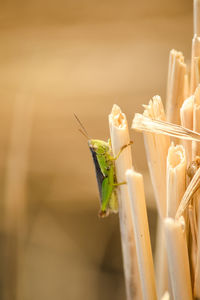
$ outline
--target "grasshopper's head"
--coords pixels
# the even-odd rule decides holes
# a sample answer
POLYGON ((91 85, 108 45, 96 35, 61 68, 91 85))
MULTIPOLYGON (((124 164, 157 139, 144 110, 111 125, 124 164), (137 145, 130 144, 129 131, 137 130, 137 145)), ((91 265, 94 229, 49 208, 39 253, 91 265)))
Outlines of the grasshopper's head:
POLYGON ((94 139, 90 139, 89 141, 88 139, 88 144, 90 149, 94 151, 98 154, 104 154, 104 153, 109 151, 110 149, 109 144, 107 142, 100 140, 94 139))

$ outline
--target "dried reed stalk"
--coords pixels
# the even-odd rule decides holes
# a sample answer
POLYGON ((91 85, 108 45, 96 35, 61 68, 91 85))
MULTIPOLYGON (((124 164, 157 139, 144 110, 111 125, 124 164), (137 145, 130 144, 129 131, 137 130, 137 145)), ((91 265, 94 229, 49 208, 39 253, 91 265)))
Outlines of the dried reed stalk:
POLYGON ((192 42, 192 49, 191 66, 191 72, 190 89, 190 94, 192 95, 195 91, 196 88, 199 83, 199 67, 200 49, 200 37, 196 34, 195 33, 192 42))
POLYGON ((194 13, 193 18, 194 34, 199 35, 200 35, 200 1, 198 0, 194 0, 193 3, 193 7, 194 7, 193 9, 194 13))
POLYGON ((180 124, 180 115, 179 111, 184 99, 185 93, 185 87, 184 89, 186 70, 186 66, 184 62, 184 57, 182 53, 177 51, 173 49, 173 50, 170 51, 169 62, 168 76, 167 89, 166 105, 167 109, 166 116, 167 114, 167 121, 177 124, 180 124))
MULTIPOLYGON (((198 222, 198 230, 195 230, 196 226, 194 226, 194 230, 191 248, 192 263, 194 278, 194 296, 198 298, 200 297, 200 283, 199 285, 200 279, 200 233, 199 235, 200 229, 200 216, 199 212, 200 204, 200 192, 198 191, 194 194, 193 201, 193 207, 194 205, 193 213, 191 217, 193 221, 194 225, 198 222), (196 220, 197 217, 197 221, 196 220)), ((194 96, 194 103, 193 122, 193 130, 199 133, 200 131, 200 85, 198 85, 195 91, 194 96)), ((193 159, 195 160, 196 156, 200 156, 200 147, 199 143, 195 142, 193 142, 193 159)))
MULTIPOLYGON (((161 219, 166 215, 166 160, 169 144, 170 146, 170 141, 169 137, 149 133, 145 133, 144 138, 147 160, 151 179, 154 190, 158 211, 161 219), (160 180, 161 177, 164 180, 160 180)), ((156 244, 156 252, 158 260, 156 260, 156 278, 158 289, 158 297, 160 298, 163 293, 168 287, 168 275, 166 259, 166 255, 165 246, 160 247, 160 241, 157 237, 156 244)), ((160 96, 155 96, 151 101, 150 99, 149 105, 144 105, 145 109, 143 115, 151 119, 162 120, 166 119, 164 110, 162 102, 160 96)))
POLYGON ((189 81, 188 74, 185 74, 184 79, 184 84, 183 95, 183 99, 187 99, 189 96, 189 81))
MULTIPOLYGON (((199 213, 200 201, 200 193, 198 190, 193 197, 193 205, 190 205, 190 210, 189 210, 191 234, 192 234, 191 243, 191 267, 192 273, 194 276, 194 296, 199 297, 200 297, 200 288, 198 288, 199 284, 200 276, 200 256, 199 258, 200 253, 199 251, 200 241, 198 240, 199 236, 198 232, 199 230, 199 226, 197 230, 197 223, 200 223, 199 219, 200 217, 199 213)), ((194 94, 194 98, 193 121, 193 130, 196 132, 200 133, 200 85, 198 84, 194 94)), ((197 158, 195 157, 200 155, 200 143, 196 142, 192 142, 192 157, 194 161, 197 158)), ((199 83, 199 79, 198 77, 198 81, 199 83)))
POLYGON ((33 115, 33 100, 25 98, 25 95, 17 98, 15 103, 10 145, 6 170, 5 187, 5 195, 4 199, 5 203, 5 222, 6 240, 5 249, 6 253, 4 279, 5 283, 4 298, 5 300, 16 299, 21 299, 17 289, 19 285, 18 281, 19 277, 20 266, 22 266, 24 237, 27 226, 26 215, 26 201, 25 197, 26 189, 26 183, 29 149, 33 115))
MULTIPOLYGON (((119 215, 122 248, 126 290, 127 298, 128 300, 137 299, 139 300, 142 299, 141 284, 139 274, 134 235, 133 226, 133 221, 131 211, 131 205, 128 193, 128 187, 126 184, 118 187, 119 215)), ((109 115, 109 119, 110 133, 113 152, 114 156, 118 154, 121 148, 125 145, 129 144, 130 140, 127 122, 125 114, 123 114, 120 108, 116 105, 114 105, 111 114, 109 115)), ((122 152, 116 162, 115 161, 117 182, 122 182, 126 181, 125 173, 128 169, 132 168, 132 164, 131 147, 126 147, 122 152)))
MULTIPOLYGON (((193 130, 193 115, 194 101, 194 97, 192 94, 192 96, 188 98, 184 101, 182 106, 180 110, 181 125, 186 128, 193 130)), ((190 141, 184 141, 186 140, 182 141, 182 142, 185 148, 187 163, 188 166, 192 160, 192 142, 190 141)))
POLYGON ((169 217, 174 218, 177 210, 186 188, 186 158, 185 151, 182 145, 178 145, 176 146, 172 143, 173 144, 169 147, 167 159, 167 213, 167 217, 169 217))
MULTIPOLYGON (((198 218, 198 226, 196 235, 197 239, 196 244, 197 242, 196 258, 195 262, 196 264, 194 272, 194 295, 196 298, 200 298, 200 219, 198 218)), ((199 204, 198 210, 200 209, 200 205, 199 204)), ((200 212, 198 212, 198 216, 200 215, 200 212)))
POLYGON ((194 93, 196 88, 200 81, 199 80, 199 68, 200 48, 200 1, 198 0, 193 0, 193 10, 194 14, 193 18, 194 36, 192 42, 192 47, 191 66, 190 94, 192 94, 194 93))
POLYGON ((189 263, 187 245, 185 233, 185 224, 184 219, 182 216, 180 219, 175 221, 171 218, 166 218, 164 222, 166 242, 170 275, 173 293, 174 300, 193 300, 192 293, 189 263))
POLYGON ((170 300, 170 296, 168 291, 166 291, 162 297, 161 300, 170 300))
POLYGON ((164 232, 163 227, 163 220, 164 219, 159 216, 158 215, 157 224, 156 239, 155 256, 154 254, 155 260, 156 281, 158 299, 160 299, 167 290, 170 290, 170 285, 168 269, 167 254, 166 249, 164 232))
POLYGON ((126 177, 128 186, 129 194, 130 200, 131 198, 132 214, 135 236, 137 255, 138 263, 139 267, 140 277, 142 287, 143 299, 145 300, 152 299, 157 299, 156 293, 153 260, 150 239, 148 222, 147 215, 144 190, 143 176, 139 173, 137 173, 131 169, 126 171, 126 177))
MULTIPOLYGON (((200 86, 199 84, 195 91, 194 96, 194 100, 193 117, 193 130, 198 133, 200 133, 200 86)), ((194 161, 195 157, 200 155, 200 143, 194 142, 192 144, 192 158, 194 161)))
MULTIPOLYGON (((166 175, 166 160, 169 144, 170 146, 170 140, 167 136, 145 133, 144 136, 145 146, 147 158, 148 165, 156 199, 157 205, 158 210, 161 217, 164 217, 166 214, 166 179, 165 181, 166 175), (161 182, 160 178, 164 179, 161 182)), ((165 120, 165 115, 163 105, 160 96, 155 96, 151 101, 150 99, 149 105, 144 105, 145 109, 143 114, 144 118, 154 120, 165 120)))

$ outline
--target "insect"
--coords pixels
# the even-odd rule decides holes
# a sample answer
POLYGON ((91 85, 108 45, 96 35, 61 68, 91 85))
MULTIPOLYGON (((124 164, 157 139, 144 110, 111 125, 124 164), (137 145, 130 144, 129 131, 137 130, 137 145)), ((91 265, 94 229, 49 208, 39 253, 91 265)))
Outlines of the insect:
POLYGON ((197 170, 200 166, 200 157, 198 156, 196 156, 195 160, 191 162, 189 166, 188 165, 187 174, 191 180, 195 174, 197 170))
POLYGON ((113 156, 112 151, 111 143, 110 139, 106 142, 102 140, 94 139, 89 138, 88 134, 86 130, 81 122, 78 117, 74 114, 77 121, 81 127, 79 130, 88 140, 88 145, 92 155, 95 168, 97 181, 98 185, 100 200, 100 207, 99 216, 104 217, 108 216, 110 212, 114 213, 118 212, 118 202, 116 190, 116 187, 123 184, 126 184, 126 182, 117 183, 115 168, 115 164, 114 163, 124 149, 132 143, 131 141, 128 145, 124 145, 116 156, 116 157, 113 156))

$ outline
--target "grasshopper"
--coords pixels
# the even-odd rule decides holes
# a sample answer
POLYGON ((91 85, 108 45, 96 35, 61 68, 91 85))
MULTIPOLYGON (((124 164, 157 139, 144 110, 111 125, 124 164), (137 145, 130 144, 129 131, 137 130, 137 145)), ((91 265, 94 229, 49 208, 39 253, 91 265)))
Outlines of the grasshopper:
POLYGON ((115 168, 115 163, 114 165, 115 160, 119 157, 122 151, 128 146, 132 144, 131 142, 121 148, 118 154, 114 157, 112 153, 111 141, 110 139, 106 142, 102 140, 94 139, 89 138, 88 134, 86 130, 81 122, 78 117, 74 114, 77 121, 81 127, 79 130, 88 140, 88 145, 92 155, 95 168, 97 181, 98 185, 100 200, 100 207, 99 216, 104 217, 108 216, 110 212, 114 213, 118 212, 118 202, 116 190, 117 186, 124 184, 126 184, 126 182, 117 183, 115 168))

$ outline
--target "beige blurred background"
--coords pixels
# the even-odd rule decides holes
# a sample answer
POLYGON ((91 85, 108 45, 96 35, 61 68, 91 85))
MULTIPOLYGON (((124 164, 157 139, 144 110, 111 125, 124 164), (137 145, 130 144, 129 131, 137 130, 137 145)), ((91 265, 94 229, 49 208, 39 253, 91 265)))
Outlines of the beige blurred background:
MULTIPOLYGON (((114 216, 100 221, 97 216, 99 205, 97 186, 92 161, 86 141, 79 133, 73 115, 74 111, 78 115, 93 138, 107 139, 109 134, 107 118, 113 104, 117 103, 126 114, 130 125, 135 112, 142 112, 142 103, 147 103, 152 96, 159 94, 165 101, 166 82, 169 50, 173 48, 183 51, 187 62, 190 58, 190 53, 192 34, 192 0, 142 1, 99 0, 59 0, 55 1, 37 0, 6 1, 2 0, 0 4, 0 176, 1 239, 0 278, 0 299, 37 300, 87 299, 88 300, 125 299, 125 295, 118 218, 114 216), (5 245, 9 244, 5 227, 8 218, 14 233, 26 231, 21 235, 20 259, 16 258, 16 244, 7 252, 5 245), (20 230, 16 229, 17 219, 22 221, 20 230), (14 202, 7 206, 7 201, 14 202), (17 109, 23 103, 22 107, 17 109)), ((153 194, 147 170, 142 135, 131 132, 131 137, 134 141, 133 150, 134 167, 144 175, 153 247, 156 228, 156 215, 153 194)))

